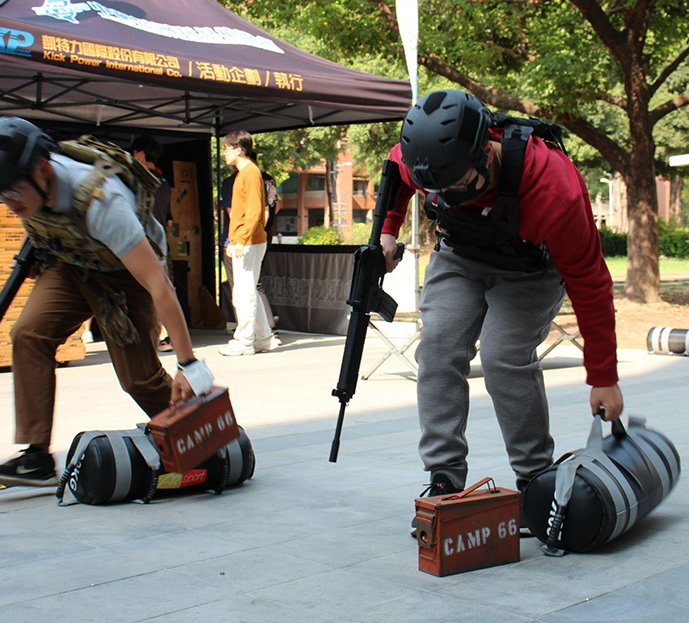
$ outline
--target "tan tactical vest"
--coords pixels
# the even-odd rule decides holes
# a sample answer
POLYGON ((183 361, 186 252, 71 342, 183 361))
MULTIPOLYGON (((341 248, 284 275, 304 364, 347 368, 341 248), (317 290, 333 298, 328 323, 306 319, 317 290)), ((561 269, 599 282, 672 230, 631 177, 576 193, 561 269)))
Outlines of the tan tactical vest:
MULTIPOLYGON (((87 234, 87 213, 93 199, 101 199, 103 195, 102 184, 109 177, 117 175, 135 195, 137 209, 136 213, 146 232, 155 201, 155 193, 161 181, 148 168, 118 146, 111 143, 104 143, 87 134, 74 141, 63 141, 58 144, 61 153, 76 161, 92 165, 93 169, 89 172, 75 192, 71 210, 66 214, 56 214, 49 210, 43 210, 31 218, 22 221, 32 243, 43 263, 49 263, 49 256, 81 267, 98 270, 108 270, 122 263, 106 246, 87 234)), ((163 258, 164 254, 155 242, 148 238, 157 256, 163 258)))
MULTIPOLYGON (((134 194, 136 199, 136 213, 146 232, 155 201, 155 194, 161 180, 143 164, 139 162, 117 145, 101 142, 91 136, 85 135, 74 141, 63 141, 58 144, 60 152, 73 160, 93 166, 74 193, 73 201, 70 211, 65 214, 57 214, 49 210, 42 210, 32 218, 23 220, 23 224, 43 266, 48 267, 58 260, 93 271, 92 287, 100 288, 99 307, 96 313, 100 327, 106 335, 121 346, 139 341, 139 335, 128 316, 126 298, 122 292, 114 292, 97 274, 122 264, 109 248, 88 234, 87 223, 87 213, 93 199, 101 199, 103 195, 102 183, 109 177, 117 175, 134 194)), ((164 258, 163 250, 147 235, 149 242, 158 256, 164 258)))

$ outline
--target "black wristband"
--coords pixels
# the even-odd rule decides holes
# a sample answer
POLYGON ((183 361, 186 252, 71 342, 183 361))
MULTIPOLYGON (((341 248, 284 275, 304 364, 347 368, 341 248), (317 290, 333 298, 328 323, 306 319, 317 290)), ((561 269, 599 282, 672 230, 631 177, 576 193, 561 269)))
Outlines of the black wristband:
POLYGON ((178 368, 181 370, 195 362, 198 361, 195 357, 192 357, 182 362, 178 362, 178 368))

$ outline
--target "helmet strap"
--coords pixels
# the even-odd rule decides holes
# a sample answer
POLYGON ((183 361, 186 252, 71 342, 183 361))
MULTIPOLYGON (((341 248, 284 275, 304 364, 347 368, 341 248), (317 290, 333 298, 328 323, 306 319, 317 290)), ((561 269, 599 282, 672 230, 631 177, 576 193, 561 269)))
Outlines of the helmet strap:
POLYGON ((27 182, 31 185, 37 194, 38 194, 42 201, 42 208, 46 207, 49 198, 47 193, 39 186, 35 180, 32 175, 26 178, 27 182))

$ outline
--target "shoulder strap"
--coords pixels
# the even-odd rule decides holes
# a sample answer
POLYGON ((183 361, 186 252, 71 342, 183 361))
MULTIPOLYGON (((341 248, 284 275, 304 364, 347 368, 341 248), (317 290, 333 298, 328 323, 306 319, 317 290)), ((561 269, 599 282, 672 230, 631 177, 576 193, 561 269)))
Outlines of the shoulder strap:
POLYGON ((512 235, 518 236, 518 196, 525 150, 529 137, 533 131, 532 127, 516 124, 508 123, 505 127, 501 142, 502 146, 502 163, 499 180, 498 193, 495 206, 491 212, 491 218, 494 224, 505 229, 512 235), (505 224, 501 217, 507 209, 507 220, 505 224))
POLYGON ((63 141, 58 144, 61 152, 76 161, 92 165, 94 169, 86 176, 75 193, 73 206, 76 212, 77 222, 82 230, 86 232, 85 221, 85 214, 89 207, 93 198, 102 199, 102 191, 100 187, 107 177, 118 176, 122 181, 135 195, 137 217, 142 224, 148 240, 157 255, 162 258, 166 255, 159 246, 148 234, 148 226, 155 202, 155 194, 163 179, 115 144, 102 142, 89 135, 84 135, 73 141, 63 141))
MULTIPOLYGON (((73 202, 73 206, 77 211, 82 220, 85 218, 85 214, 94 198, 101 200, 103 197, 103 192, 101 186, 107 178, 117 175, 122 171, 121 167, 111 159, 99 158, 93 162, 93 167, 84 178, 74 193, 73 202)), ((85 225, 83 230, 86 231, 85 225)))

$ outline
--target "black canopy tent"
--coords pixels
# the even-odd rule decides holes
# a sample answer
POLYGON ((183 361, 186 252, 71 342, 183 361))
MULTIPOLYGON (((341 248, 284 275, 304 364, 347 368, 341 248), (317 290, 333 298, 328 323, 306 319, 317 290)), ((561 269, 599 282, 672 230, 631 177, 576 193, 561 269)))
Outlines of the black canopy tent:
POLYGON ((50 117, 95 124, 113 124, 183 131, 205 131, 216 123, 222 132, 231 127, 261 132, 316 125, 345 124, 399 119, 410 106, 411 94, 409 83, 359 72, 299 50, 236 16, 214 0, 143 0, 135 4, 127 2, 73 2, 61 0, 6 0, 0 7, 0 68, 1 72, 0 111, 15 114, 30 110, 34 119, 50 117))
MULTIPOLYGON (((136 3, 119 1, 21 0, 0 0, 0 114, 22 116, 43 125, 76 133, 93 132, 115 136, 118 132, 172 134, 209 139, 212 133, 217 139, 230 129, 243 129, 256 133, 314 126, 371 122, 402 119, 411 102, 410 83, 359 72, 305 52, 283 42, 242 19, 214 0, 142 0, 136 3)), ((215 292, 212 228, 204 227, 203 281, 211 292, 215 292)), ((200 217, 205 221, 212 212, 208 202, 200 217)), ((205 181, 208 188, 212 186, 210 168, 205 181)))

